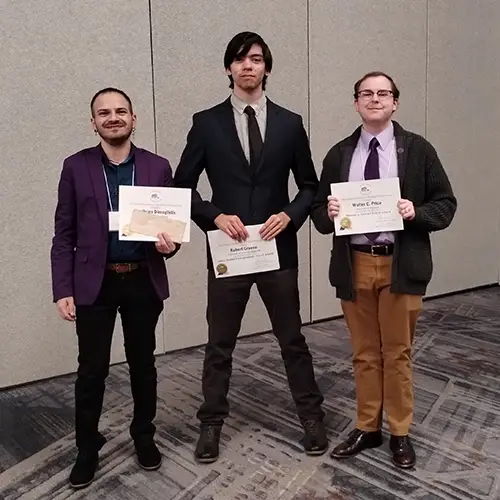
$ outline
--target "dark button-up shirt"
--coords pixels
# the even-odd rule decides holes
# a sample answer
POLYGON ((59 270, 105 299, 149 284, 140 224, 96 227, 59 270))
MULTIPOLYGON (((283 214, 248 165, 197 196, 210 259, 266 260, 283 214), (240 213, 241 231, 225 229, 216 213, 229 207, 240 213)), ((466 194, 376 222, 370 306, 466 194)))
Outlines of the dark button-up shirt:
MULTIPOLYGON (((130 154, 121 164, 112 164, 102 150, 102 162, 107 182, 108 202, 108 207, 110 211, 118 211, 119 201, 119 185, 134 185, 133 178, 134 170, 134 148, 133 145, 130 154), (109 205, 111 200, 111 208, 109 205)), ((137 242, 120 241, 116 230, 108 233, 108 252, 107 261, 115 263, 118 262, 134 262, 146 259, 145 247, 143 243, 137 242)))

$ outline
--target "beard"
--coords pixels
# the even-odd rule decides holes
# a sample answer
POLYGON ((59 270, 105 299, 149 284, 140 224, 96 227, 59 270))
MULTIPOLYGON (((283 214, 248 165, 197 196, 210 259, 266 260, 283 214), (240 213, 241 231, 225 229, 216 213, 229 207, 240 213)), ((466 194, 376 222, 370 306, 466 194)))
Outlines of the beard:
POLYGON ((112 146, 120 146, 127 142, 130 137, 132 133, 132 127, 128 128, 123 128, 118 130, 120 131, 113 133, 104 128, 99 135, 100 135, 103 140, 107 143, 112 146))

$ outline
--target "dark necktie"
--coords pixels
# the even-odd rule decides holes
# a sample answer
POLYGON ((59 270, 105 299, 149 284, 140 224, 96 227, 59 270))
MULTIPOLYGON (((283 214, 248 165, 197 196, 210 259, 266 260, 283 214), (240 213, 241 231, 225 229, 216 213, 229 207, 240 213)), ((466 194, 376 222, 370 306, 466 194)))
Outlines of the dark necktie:
POLYGON ((250 165, 253 171, 256 171, 261 154, 263 145, 262 137, 260 131, 257 121, 255 111, 251 106, 247 106, 244 111, 248 118, 248 133, 249 137, 250 157, 250 165))
MULTIPOLYGON (((379 162, 379 158, 377 149, 379 145, 378 141, 375 137, 371 139, 369 146, 369 154, 366 163, 364 172, 364 176, 365 180, 371 180, 380 178, 379 162)), ((373 233, 366 234, 366 236, 373 244, 380 234, 380 232, 373 233)))

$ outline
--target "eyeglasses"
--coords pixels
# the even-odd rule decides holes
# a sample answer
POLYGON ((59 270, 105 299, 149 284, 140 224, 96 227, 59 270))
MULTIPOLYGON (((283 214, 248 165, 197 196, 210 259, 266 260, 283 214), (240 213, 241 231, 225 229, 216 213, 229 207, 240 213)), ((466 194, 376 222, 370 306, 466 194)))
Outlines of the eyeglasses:
MULTIPOLYGON (((356 97, 365 100, 372 100, 375 94, 372 90, 362 90, 358 92, 356 97)), ((393 95, 393 92, 390 90, 378 90, 376 93, 377 97, 382 100, 387 99, 393 95)))

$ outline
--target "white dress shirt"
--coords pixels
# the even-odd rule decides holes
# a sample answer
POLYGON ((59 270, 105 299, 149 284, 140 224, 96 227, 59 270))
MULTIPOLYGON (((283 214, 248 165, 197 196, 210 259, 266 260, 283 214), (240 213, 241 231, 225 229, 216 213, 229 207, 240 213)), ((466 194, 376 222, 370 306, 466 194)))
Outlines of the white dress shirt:
MULTIPOLYGON (((247 161, 250 162, 250 150, 248 132, 248 117, 244 111, 248 104, 240 99, 233 93, 231 96, 231 101, 237 133, 247 161)), ((249 105, 255 110, 256 118, 263 142, 265 137, 267 117, 267 99, 264 93, 257 101, 249 105)))

